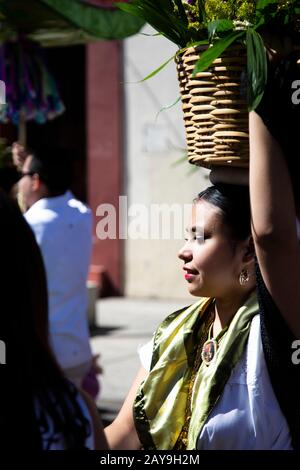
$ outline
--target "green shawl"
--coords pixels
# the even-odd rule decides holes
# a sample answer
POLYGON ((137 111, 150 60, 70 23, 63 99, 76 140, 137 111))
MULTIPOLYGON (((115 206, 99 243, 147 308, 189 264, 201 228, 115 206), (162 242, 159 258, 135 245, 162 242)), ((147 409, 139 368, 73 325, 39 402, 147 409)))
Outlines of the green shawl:
MULTIPOLYGON (((168 316, 160 325, 155 333, 151 369, 149 374, 145 381, 141 384, 134 403, 134 415, 137 432, 144 449, 161 450, 169 450, 174 448, 184 424, 191 371, 194 363, 199 333, 204 326, 205 316, 213 299, 205 298, 186 308, 182 309, 168 316)), ((194 384, 192 399, 192 415, 189 428, 187 449, 195 449, 198 436, 210 413, 221 395, 225 385, 234 367, 241 357, 246 345, 250 329, 252 319, 258 312, 257 294, 253 293, 235 315, 232 320, 226 333, 223 337, 213 361, 208 367, 202 363, 197 373, 194 384)))

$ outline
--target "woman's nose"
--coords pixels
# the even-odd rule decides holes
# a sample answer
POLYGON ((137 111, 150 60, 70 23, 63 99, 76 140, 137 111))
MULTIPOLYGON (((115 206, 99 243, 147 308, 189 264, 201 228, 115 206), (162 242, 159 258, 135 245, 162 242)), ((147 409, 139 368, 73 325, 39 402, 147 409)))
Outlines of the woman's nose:
POLYGON ((184 261, 188 261, 192 259, 192 253, 189 247, 188 248, 188 243, 189 242, 185 243, 183 247, 179 250, 178 255, 179 259, 183 260, 184 261))

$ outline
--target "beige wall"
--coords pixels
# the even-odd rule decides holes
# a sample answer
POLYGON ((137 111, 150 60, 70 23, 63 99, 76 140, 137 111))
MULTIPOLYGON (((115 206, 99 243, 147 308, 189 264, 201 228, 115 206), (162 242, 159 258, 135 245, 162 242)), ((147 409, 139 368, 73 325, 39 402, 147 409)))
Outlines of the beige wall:
MULTIPOLYGON (((150 212, 151 204, 189 204, 197 193, 208 185, 207 171, 192 166, 186 161, 174 167, 174 163, 185 154, 185 142, 181 103, 157 115, 161 108, 174 102, 179 95, 175 65, 173 61, 154 77, 140 84, 132 83, 141 80, 163 63, 175 53, 176 47, 163 37, 152 37, 139 34, 125 41, 124 56, 126 115, 126 179, 128 204, 143 204, 150 212)), ((181 268, 181 263, 177 258, 177 252, 183 240, 134 240, 129 238, 125 243, 125 295, 143 297, 176 298, 188 298, 181 268)), ((150 27, 143 30, 143 32, 151 33, 150 27)), ((185 230, 182 226, 182 238, 185 230)), ((131 216, 129 223, 135 218, 131 216)))

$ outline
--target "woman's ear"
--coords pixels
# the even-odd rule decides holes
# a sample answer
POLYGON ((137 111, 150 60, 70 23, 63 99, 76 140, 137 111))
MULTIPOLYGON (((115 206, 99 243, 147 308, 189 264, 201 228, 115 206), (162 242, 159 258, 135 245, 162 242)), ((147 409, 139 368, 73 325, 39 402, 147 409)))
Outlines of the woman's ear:
POLYGON ((249 236, 245 242, 244 252, 243 257, 243 262, 249 262, 253 260, 254 260, 255 253, 255 249, 254 245, 253 238, 252 236, 249 236))

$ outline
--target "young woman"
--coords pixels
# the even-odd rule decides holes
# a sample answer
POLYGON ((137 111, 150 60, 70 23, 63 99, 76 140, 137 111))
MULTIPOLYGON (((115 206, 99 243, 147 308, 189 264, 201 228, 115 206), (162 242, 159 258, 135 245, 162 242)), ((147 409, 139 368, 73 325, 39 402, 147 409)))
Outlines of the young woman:
MULTIPOLYGON (((296 213, 292 182, 282 148, 290 157, 291 141, 284 136, 278 136, 279 145, 257 113, 251 112, 250 117, 250 194, 252 217, 252 238, 251 234, 248 189, 220 184, 206 190, 197 197, 187 235, 187 240, 179 255, 184 264, 183 268, 190 293, 202 298, 195 304, 172 314, 158 327, 151 344, 145 346, 141 352, 142 367, 116 420, 105 430, 111 448, 124 449, 239 449, 300 449, 300 408, 299 404, 300 368, 292 359, 294 340, 300 337, 299 295, 300 287, 298 272, 300 264, 300 252, 296 231, 296 213)), ((274 120, 270 90, 259 110, 260 114, 271 117, 273 134, 279 132, 279 119, 274 120)), ((225 181, 223 175, 213 181, 225 181)), ((292 109, 294 116, 299 116, 299 112, 292 109)))
POLYGON ((262 347, 259 310, 255 290, 255 266, 254 251, 251 237, 248 189, 222 185, 209 188, 199 195, 195 203, 191 221, 187 231, 186 243, 178 255, 183 261, 183 269, 189 293, 202 298, 199 302, 168 317, 159 327, 152 342, 144 347, 141 352, 142 368, 132 389, 115 422, 105 430, 111 448, 123 448, 176 449, 291 449, 291 439, 287 423, 276 398, 267 369, 262 347))
POLYGON ((96 409, 89 397, 78 391, 63 375, 53 356, 48 340, 47 294, 45 273, 40 252, 32 232, 15 203, 0 190, 0 229, 1 271, 0 280, 1 294, 0 336, 1 344, 5 346, 5 364, 0 365, 0 421, 1 445, 3 449, 13 447, 19 450, 94 449, 106 449, 107 445, 102 429, 102 425, 96 409))

